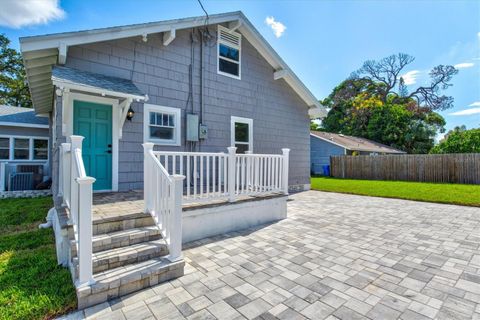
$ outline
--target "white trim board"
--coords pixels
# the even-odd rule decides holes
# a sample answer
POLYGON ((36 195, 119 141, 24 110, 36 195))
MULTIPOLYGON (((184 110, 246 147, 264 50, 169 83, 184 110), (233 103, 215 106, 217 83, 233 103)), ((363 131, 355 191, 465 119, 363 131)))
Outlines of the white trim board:
POLYGON ((49 125, 37 124, 26 123, 12 122, 4 122, 0 121, 0 126, 11 126, 18 127, 33 128, 37 128, 48 129, 49 127, 49 125))
MULTIPOLYGON (((62 104, 63 108, 62 113, 62 119, 66 118, 67 122, 63 122, 62 126, 65 125, 65 131, 64 136, 68 136, 73 135, 73 102, 74 100, 111 105, 112 107, 112 190, 107 190, 115 192, 118 191, 119 161, 119 111, 119 101, 116 99, 101 97, 80 93, 64 92, 62 96, 62 104)), ((101 191, 107 191, 106 189, 101 191)))

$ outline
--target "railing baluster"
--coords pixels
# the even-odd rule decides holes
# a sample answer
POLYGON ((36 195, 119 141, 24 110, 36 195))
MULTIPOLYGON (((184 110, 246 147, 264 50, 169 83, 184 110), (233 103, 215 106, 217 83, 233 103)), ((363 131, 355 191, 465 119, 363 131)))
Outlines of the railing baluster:
POLYGON ((197 157, 195 154, 193 157, 193 182, 194 180, 193 189, 193 198, 197 198, 197 157))
POLYGON ((210 157, 208 155, 205 157, 206 163, 206 196, 208 199, 209 195, 210 179, 210 157))
POLYGON ((191 174, 190 169, 190 157, 188 154, 186 157, 187 166, 186 169, 186 176, 187 180, 186 184, 187 192, 187 200, 190 196, 190 178, 191 174))
POLYGON ((205 195, 203 194, 204 188, 204 176, 203 172, 204 160, 203 162, 204 157, 203 156, 199 156, 200 164, 200 198, 201 198, 205 195))
POLYGON ((212 191, 214 198, 216 195, 216 165, 217 157, 215 154, 212 158, 212 185, 213 189, 212 191))

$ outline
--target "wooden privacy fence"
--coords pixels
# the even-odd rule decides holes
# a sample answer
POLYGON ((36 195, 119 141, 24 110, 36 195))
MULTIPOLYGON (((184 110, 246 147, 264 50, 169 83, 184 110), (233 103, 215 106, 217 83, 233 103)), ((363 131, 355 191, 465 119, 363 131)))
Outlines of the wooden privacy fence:
POLYGON ((380 155, 372 156, 368 155, 354 156, 331 156, 330 160, 332 177, 357 179, 376 180, 396 180, 426 182, 449 183, 476 184, 480 184, 480 153, 472 154, 445 154, 423 155, 380 155))

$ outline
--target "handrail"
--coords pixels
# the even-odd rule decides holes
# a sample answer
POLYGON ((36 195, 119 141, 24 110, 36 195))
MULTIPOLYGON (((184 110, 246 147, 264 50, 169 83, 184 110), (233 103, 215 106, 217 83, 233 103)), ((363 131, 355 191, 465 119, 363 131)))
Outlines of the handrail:
POLYGON ((67 138, 67 143, 62 143, 60 148, 59 167, 59 194, 63 199, 63 205, 69 209, 70 221, 72 222, 77 249, 78 265, 78 274, 77 285, 81 286, 93 283, 92 248, 92 198, 94 178, 87 176, 84 163, 82 156, 82 142, 85 137, 72 135, 67 138))
POLYGON ((175 261, 181 259, 182 237, 182 187, 185 176, 181 175, 170 175, 167 170, 161 163, 154 152, 152 143, 143 143, 144 151, 144 194, 145 212, 151 214, 160 230, 163 238, 165 240, 169 250, 169 255, 166 257, 171 261, 175 261))
POLYGON ((183 187, 183 202, 206 202, 216 199, 227 199, 231 202, 236 201, 240 195, 250 196, 274 194, 279 193, 288 194, 288 165, 289 149, 282 149, 282 154, 255 154, 251 153, 237 154, 235 147, 229 147, 227 153, 221 152, 190 152, 168 151, 152 151, 155 161, 161 164, 162 170, 166 170, 169 175, 177 174, 186 175, 183 187))

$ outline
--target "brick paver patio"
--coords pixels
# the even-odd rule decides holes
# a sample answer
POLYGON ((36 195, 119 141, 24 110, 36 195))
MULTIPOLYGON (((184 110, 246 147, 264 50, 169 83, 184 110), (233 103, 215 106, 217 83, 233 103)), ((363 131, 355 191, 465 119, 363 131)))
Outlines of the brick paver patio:
POLYGON ((480 208, 475 208, 309 191, 290 196, 288 219, 260 228, 196 242, 183 249, 187 263, 185 276, 143 291, 69 315, 71 319, 87 317, 102 319, 302 319, 463 319, 480 318, 480 208))

